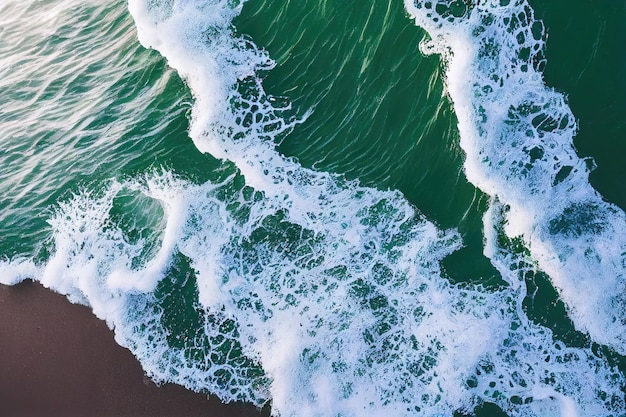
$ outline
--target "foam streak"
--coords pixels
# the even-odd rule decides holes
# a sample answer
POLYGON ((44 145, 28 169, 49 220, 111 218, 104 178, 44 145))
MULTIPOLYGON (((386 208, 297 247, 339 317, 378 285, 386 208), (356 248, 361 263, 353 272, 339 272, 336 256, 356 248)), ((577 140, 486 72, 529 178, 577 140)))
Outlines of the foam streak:
POLYGON ((596 341, 610 346, 622 354, 626 353, 626 283, 624 273, 626 262, 626 215, 616 207, 604 201, 588 182, 591 161, 578 158, 573 145, 576 123, 564 96, 545 86, 541 73, 544 63, 543 52, 545 48, 543 25, 537 21, 527 1, 490 0, 477 2, 423 1, 405 0, 405 6, 418 25, 426 29, 431 38, 421 46, 424 52, 441 54, 446 66, 446 84, 459 122, 460 144, 466 153, 465 171, 468 179, 482 190, 505 204, 508 209, 505 231, 509 237, 522 236, 539 265, 550 277, 577 328, 588 333, 596 341))

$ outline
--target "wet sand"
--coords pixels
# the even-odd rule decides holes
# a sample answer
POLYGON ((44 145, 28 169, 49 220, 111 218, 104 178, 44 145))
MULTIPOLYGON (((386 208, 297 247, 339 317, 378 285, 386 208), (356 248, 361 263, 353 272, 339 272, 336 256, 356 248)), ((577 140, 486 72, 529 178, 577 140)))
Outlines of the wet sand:
POLYGON ((69 303, 66 298, 50 291, 37 284, 28 281, 13 287, 0 285, 0 415, 10 417, 91 417, 193 417, 197 416, 220 417, 258 417, 269 414, 267 409, 262 413, 249 404, 223 404, 215 398, 192 392, 175 385, 157 386, 145 376, 135 357, 126 349, 116 344, 111 330, 85 307, 69 303))

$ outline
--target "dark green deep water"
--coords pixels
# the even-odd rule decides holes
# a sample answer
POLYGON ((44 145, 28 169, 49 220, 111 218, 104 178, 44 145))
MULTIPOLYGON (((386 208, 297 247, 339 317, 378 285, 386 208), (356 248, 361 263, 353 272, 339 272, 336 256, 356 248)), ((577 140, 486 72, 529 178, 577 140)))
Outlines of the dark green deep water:
MULTIPOLYGON (((439 56, 422 56, 417 47, 425 33, 409 19, 401 1, 310 0, 248 1, 235 21, 236 31, 249 37, 276 61, 276 68, 262 74, 266 93, 291 101, 293 115, 311 114, 277 147, 283 155, 294 157, 305 167, 336 173, 374 188, 398 190, 440 229, 457 228, 465 246, 443 260, 443 268, 450 281, 481 283, 488 287, 503 285, 497 271, 482 254, 482 216, 489 199, 466 180, 463 171, 464 152, 459 148, 455 114, 444 90, 439 56)), ((46 222, 57 203, 82 188, 97 189, 113 179, 124 179, 164 167, 197 184, 233 171, 232 166, 197 151, 187 133, 192 94, 158 54, 137 44, 133 23, 122 2, 90 8, 83 14, 65 11, 69 20, 52 34, 11 21, 6 15, 23 9, 11 3, 0 7, 0 194, 0 259, 34 258, 43 263, 54 249, 47 240, 51 229, 46 222)), ((593 157, 597 165, 589 181, 608 200, 626 210, 626 80, 626 3, 615 0, 532 0, 536 16, 543 20, 548 35, 545 74, 546 85, 566 94, 580 129, 575 141, 579 155, 593 157)), ((541 272, 527 279, 530 291, 539 290, 525 305, 530 317, 573 345, 586 345, 586 337, 574 331, 554 290, 541 272)), ((26 14, 37 15, 51 5, 36 2, 26 14)), ((478 415, 498 415, 489 404, 478 415)))
POLYGON ((611 1, 578 1, 574 2, 558 1, 545 2, 531 1, 537 17, 543 20, 548 34, 545 78, 548 85, 566 94, 579 126, 579 132, 575 139, 576 147, 580 156, 593 156, 598 167, 591 173, 590 181, 603 196, 623 209, 626 207, 626 171, 620 156, 626 151, 626 122, 623 116, 626 110, 626 79, 623 75, 626 68, 626 55, 622 53, 626 40, 626 23, 624 19, 626 3, 611 1))

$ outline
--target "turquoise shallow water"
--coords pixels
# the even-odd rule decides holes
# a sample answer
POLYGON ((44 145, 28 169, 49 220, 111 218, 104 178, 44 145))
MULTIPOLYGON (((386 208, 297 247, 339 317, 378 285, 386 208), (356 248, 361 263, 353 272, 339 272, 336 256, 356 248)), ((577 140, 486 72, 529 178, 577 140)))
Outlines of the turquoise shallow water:
POLYGON ((289 1, 110 2, 106 4, 64 1, 7 2, 0 7, 0 214, 2 283, 33 278, 91 308, 115 330, 117 342, 131 349, 152 378, 216 393, 225 401, 272 402, 276 415, 496 415, 502 408, 509 415, 625 415, 624 253, 623 120, 626 102, 625 6, 609 2, 433 2, 289 1), (596 166, 588 180, 613 207, 589 190, 584 167, 594 165, 591 160, 579 162, 571 149, 572 141, 580 158, 593 157, 596 166), (541 34, 529 6, 544 23, 547 42, 533 49, 541 34), (419 44, 432 37, 431 50, 442 54, 423 55, 419 44), (460 59, 476 46, 477 58, 460 59))

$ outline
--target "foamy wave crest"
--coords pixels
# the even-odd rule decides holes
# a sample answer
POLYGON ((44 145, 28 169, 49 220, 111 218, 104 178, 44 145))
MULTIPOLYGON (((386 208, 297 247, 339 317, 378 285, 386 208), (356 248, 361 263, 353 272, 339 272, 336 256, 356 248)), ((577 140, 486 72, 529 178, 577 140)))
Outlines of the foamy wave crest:
MULTIPOLYGON (((270 69, 274 63, 250 41, 236 36, 230 23, 241 7, 236 1, 130 1, 142 43, 160 51, 187 82, 195 97, 190 135, 200 150, 227 160, 215 181, 197 185, 164 171, 138 178, 112 182, 100 192, 81 191, 60 205, 52 218, 51 257, 45 265, 15 264, 15 276, 2 279, 12 283, 30 273, 48 286, 90 307, 115 330, 116 340, 133 351, 151 377, 214 393, 224 401, 243 400, 260 406, 271 400, 273 416, 293 416, 452 415, 455 410, 470 412, 482 402, 493 402, 514 416, 581 415, 615 415, 624 410, 623 377, 600 353, 587 349, 575 349, 555 340, 551 332, 528 321, 521 305, 526 290, 518 276, 509 276, 510 286, 499 290, 449 283, 439 262, 462 244, 456 231, 442 231, 417 212, 399 192, 373 190, 333 175, 306 169, 276 152, 275 145, 299 120, 290 116, 290 109, 264 93, 256 71, 270 69)), ((503 263, 517 264, 515 254, 495 243, 491 246, 503 263)), ((502 234, 495 221, 490 236, 502 234)))
MULTIPOLYGON (((514 416, 579 415, 606 415, 623 410, 622 377, 597 351, 570 348, 555 340, 550 331, 530 323, 522 311, 523 286, 492 292, 479 287, 453 285, 443 277, 439 261, 460 245, 457 233, 440 231, 412 209, 399 193, 382 192, 336 181, 337 188, 331 193, 318 188, 326 216, 312 212, 306 227, 290 217, 290 200, 270 198, 246 185, 241 175, 233 174, 218 182, 195 185, 164 172, 121 183, 115 181, 99 194, 83 191, 61 205, 52 219, 54 253, 44 267, 30 271, 44 284, 91 308, 115 330, 117 342, 133 351, 152 378, 218 394, 224 401, 241 400, 261 405, 271 400, 274 415, 288 416, 451 415, 454 410, 469 411, 484 401, 494 402, 514 416)), ((520 269, 518 260, 503 247, 498 250, 507 258, 520 269)))
POLYGON ((611 346, 622 354, 626 353, 626 282, 624 274, 626 258, 626 215, 616 207, 604 201, 588 182, 588 174, 594 162, 578 157, 573 146, 576 123, 564 96, 546 87, 541 76, 544 63, 544 29, 525 0, 490 0, 475 2, 405 0, 405 6, 418 25, 426 29, 431 39, 420 46, 425 53, 440 53, 447 64, 446 83, 459 121, 460 143, 467 154, 465 168, 468 179, 488 194, 496 197, 509 207, 505 219, 507 236, 522 236, 539 265, 551 278, 577 328, 588 333, 597 342, 611 346))

